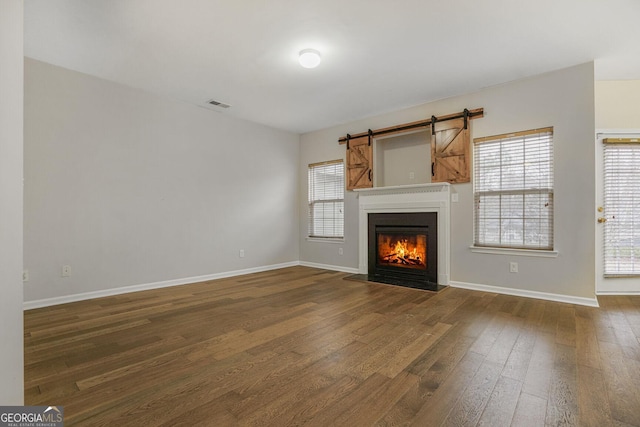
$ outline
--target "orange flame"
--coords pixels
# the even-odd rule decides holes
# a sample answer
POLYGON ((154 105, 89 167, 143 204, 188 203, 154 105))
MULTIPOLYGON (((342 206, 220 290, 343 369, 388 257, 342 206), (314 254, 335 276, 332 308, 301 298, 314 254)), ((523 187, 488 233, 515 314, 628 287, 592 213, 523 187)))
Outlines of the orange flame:
POLYGON ((409 257, 416 259, 420 259, 420 255, 418 254, 418 250, 416 246, 410 249, 407 238, 403 240, 400 240, 396 242, 395 246, 393 251, 395 252, 397 256, 402 258, 409 257))
POLYGON ((406 238, 400 235, 386 234, 382 234, 378 236, 378 257, 380 263, 401 267, 416 268, 426 268, 426 236, 422 235, 417 235, 416 237, 406 238))

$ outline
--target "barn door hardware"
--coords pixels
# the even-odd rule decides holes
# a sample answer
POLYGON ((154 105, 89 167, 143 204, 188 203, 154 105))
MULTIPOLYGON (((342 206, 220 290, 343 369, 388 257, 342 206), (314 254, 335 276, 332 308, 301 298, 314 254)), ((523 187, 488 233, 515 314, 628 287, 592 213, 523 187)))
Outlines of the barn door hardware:
POLYGON ((387 134, 400 133, 414 129, 432 127, 432 134, 434 134, 434 129, 435 123, 431 123, 435 118, 435 122, 439 123, 450 120, 459 119, 464 119, 466 110, 467 124, 470 119, 483 118, 483 108, 478 108, 470 110, 466 109, 458 113, 440 116, 433 116, 429 119, 420 121, 403 124, 381 129, 367 131, 352 135, 348 134, 344 137, 340 137, 338 141, 341 144, 346 144, 348 139, 354 139, 366 136, 374 137, 387 134))
POLYGON ((349 142, 351 138, 351 135, 349 134, 346 135, 347 150, 351 149, 350 148, 349 142))

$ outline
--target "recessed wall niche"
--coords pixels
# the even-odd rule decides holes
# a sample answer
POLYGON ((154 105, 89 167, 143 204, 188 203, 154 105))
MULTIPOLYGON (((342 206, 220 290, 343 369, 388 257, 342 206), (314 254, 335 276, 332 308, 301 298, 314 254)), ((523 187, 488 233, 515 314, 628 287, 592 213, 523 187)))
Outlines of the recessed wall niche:
POLYGON ((418 130, 418 131, 385 137, 376 137, 374 145, 374 171, 375 187, 381 187, 427 183, 431 182, 431 138, 429 130, 418 130))

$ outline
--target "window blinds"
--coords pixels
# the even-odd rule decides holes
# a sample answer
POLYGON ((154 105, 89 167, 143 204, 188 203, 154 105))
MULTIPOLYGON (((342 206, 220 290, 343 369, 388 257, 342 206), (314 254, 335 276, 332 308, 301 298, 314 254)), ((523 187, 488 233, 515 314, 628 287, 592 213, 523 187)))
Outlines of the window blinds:
POLYGON ((553 128, 546 128, 476 139, 474 141, 474 245, 480 246, 548 250, 553 250, 553 128))
POLYGON ((311 164, 308 170, 309 223, 308 237, 331 238, 338 238, 343 237, 344 231, 344 164, 342 160, 311 164))
POLYGON ((623 143, 621 144, 604 144, 604 210, 607 220, 604 224, 604 276, 619 276, 640 275, 640 143, 623 143))

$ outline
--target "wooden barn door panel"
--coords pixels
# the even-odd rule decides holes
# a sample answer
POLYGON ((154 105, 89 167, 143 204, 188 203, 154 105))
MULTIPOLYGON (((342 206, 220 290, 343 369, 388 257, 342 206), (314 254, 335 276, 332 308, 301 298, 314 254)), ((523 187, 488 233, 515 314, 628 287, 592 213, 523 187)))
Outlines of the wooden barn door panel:
POLYGON ((432 173, 432 182, 438 182, 461 183, 470 182, 470 137, 469 128, 464 129, 464 119, 456 119, 440 122, 435 124, 435 133, 431 139, 432 173))
POLYGON ((346 165, 347 167, 347 190, 351 190, 359 188, 369 188, 373 187, 373 173, 372 169, 373 153, 371 141, 369 135, 348 140, 347 159, 346 165))

